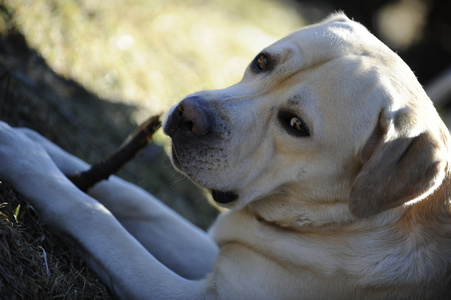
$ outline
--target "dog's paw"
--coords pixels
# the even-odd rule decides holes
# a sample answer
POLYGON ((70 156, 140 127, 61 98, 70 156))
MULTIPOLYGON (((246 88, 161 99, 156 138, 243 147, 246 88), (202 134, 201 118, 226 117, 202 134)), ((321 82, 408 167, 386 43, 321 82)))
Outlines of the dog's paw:
POLYGON ((13 184, 16 188, 21 189, 34 181, 45 180, 45 178, 54 176, 61 173, 43 147, 29 138, 23 133, 11 127, 4 122, 0 122, 0 179, 7 181, 13 184))
POLYGON ((14 128, 18 131, 25 135, 30 139, 38 144, 44 148, 47 153, 53 161, 62 172, 67 175, 72 175, 89 169, 90 165, 85 162, 77 157, 67 152, 52 142, 35 131, 27 128, 14 128))

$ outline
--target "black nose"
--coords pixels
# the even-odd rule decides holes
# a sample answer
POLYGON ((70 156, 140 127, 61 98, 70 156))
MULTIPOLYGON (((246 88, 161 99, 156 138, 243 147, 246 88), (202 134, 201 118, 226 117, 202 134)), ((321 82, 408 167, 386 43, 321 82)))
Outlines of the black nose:
POLYGON ((185 99, 181 101, 173 112, 171 117, 171 127, 173 127, 171 131, 175 131, 177 127, 177 129, 181 129, 192 133, 197 136, 202 136, 206 134, 210 131, 211 127, 211 121, 208 114, 202 107, 197 97, 191 97, 185 99))

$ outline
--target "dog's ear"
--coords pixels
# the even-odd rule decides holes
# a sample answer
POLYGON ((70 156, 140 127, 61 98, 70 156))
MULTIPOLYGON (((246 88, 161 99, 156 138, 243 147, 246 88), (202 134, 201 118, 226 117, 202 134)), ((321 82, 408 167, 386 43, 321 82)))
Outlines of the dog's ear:
POLYGON ((439 136, 433 135, 430 131, 422 129, 417 123, 415 116, 406 110, 390 114, 383 111, 379 118, 378 125, 373 134, 367 142, 361 152, 361 157, 363 165, 354 182, 351 189, 349 206, 352 213, 356 216, 362 218, 371 216, 386 210, 403 204, 409 201, 429 194, 443 179, 446 160, 446 152, 439 136))

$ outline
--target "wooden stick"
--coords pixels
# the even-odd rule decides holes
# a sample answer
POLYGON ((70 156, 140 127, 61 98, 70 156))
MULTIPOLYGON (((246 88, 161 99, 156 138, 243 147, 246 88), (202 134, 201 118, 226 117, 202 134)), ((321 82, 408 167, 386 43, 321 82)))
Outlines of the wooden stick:
POLYGON ((161 127, 160 115, 156 115, 151 117, 141 125, 138 128, 135 132, 126 139, 116 152, 109 157, 95 164, 93 164, 89 170, 69 176, 67 177, 80 189, 86 192, 91 187, 99 181, 108 179, 110 175, 114 174, 124 165, 138 154, 152 139, 153 134, 161 127))

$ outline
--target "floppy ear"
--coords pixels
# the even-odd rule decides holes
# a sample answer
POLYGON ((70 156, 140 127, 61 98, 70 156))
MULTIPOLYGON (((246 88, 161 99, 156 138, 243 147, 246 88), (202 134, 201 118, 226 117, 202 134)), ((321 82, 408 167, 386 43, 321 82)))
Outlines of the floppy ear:
POLYGON ((353 184, 351 189, 349 206, 352 213, 356 216, 361 218, 374 215, 420 197, 428 195, 443 180, 446 161, 444 157, 445 153, 443 145, 439 138, 427 130, 418 130, 414 117, 407 112, 400 111, 393 117, 382 111, 376 130, 366 144, 361 153, 364 164, 353 184))

